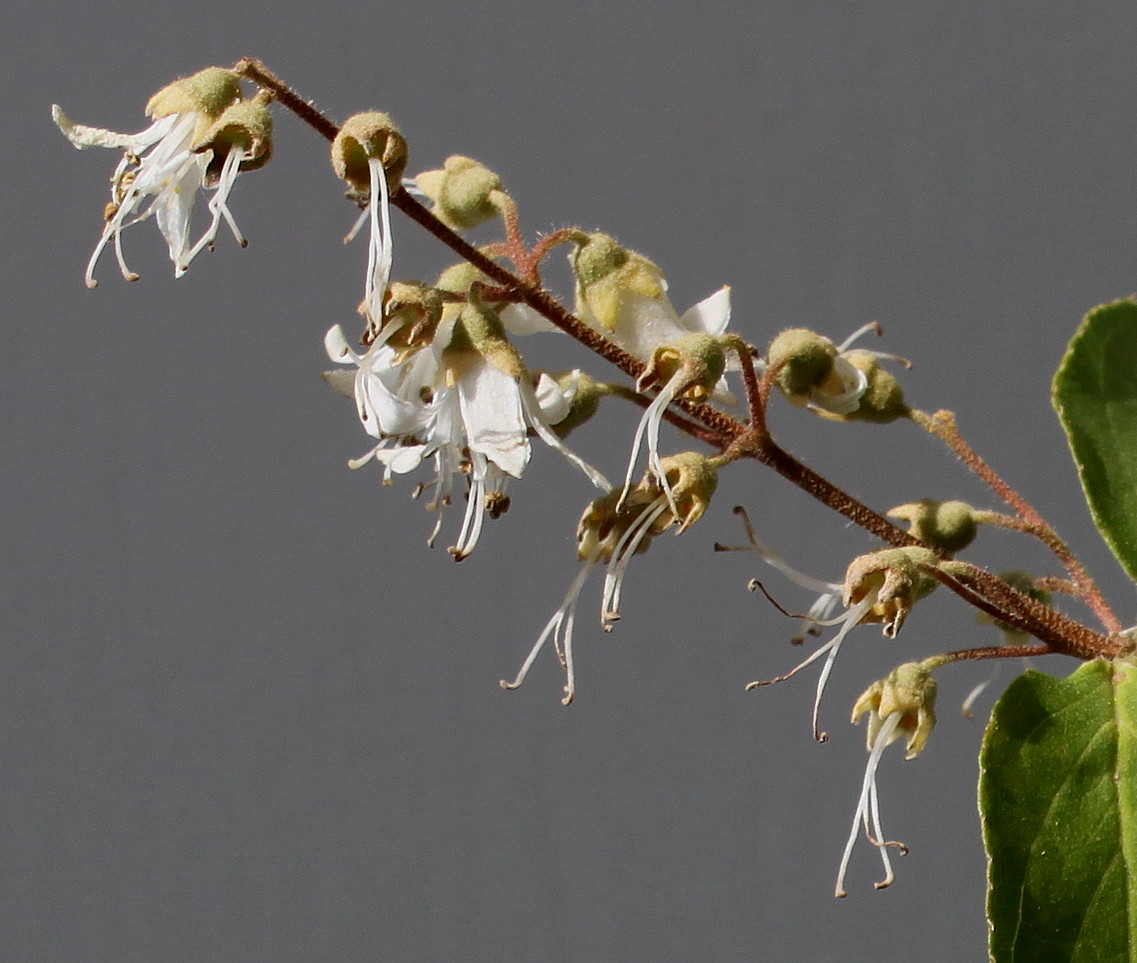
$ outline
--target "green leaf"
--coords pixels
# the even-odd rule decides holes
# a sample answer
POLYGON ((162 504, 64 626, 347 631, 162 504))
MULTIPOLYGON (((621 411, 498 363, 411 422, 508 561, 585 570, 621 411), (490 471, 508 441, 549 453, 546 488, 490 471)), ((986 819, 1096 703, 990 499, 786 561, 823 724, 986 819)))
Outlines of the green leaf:
POLYGON ((1064 681, 1031 670, 1010 685, 993 711, 980 756, 980 810, 989 862, 988 912, 991 958, 996 963, 1137 962, 1137 666, 1126 662, 1087 662, 1064 681))
POLYGON ((1130 576, 1137 582, 1137 362, 1137 301, 1123 300, 1097 307, 1088 314, 1073 337, 1053 381, 1053 403, 1064 428, 1096 526, 1130 576))

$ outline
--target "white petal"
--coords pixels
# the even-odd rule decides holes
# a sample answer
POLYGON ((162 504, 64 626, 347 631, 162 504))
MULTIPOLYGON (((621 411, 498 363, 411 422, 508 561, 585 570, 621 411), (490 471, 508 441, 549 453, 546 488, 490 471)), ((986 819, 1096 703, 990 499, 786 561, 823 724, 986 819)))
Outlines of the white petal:
POLYGON ((504 471, 515 477, 521 477, 530 457, 530 449, 518 385, 515 379, 494 366, 484 362, 475 365, 461 375, 458 384, 462 418, 471 450, 481 453, 504 471))
POLYGON ((730 286, 725 286, 687 310, 680 319, 681 325, 689 332, 721 335, 726 329, 729 323, 731 313, 730 296, 730 286))
POLYGON ((529 305, 516 303, 510 303, 499 312, 499 316, 507 332, 514 335, 524 335, 547 332, 564 333, 559 328, 529 305))
POLYGON ((551 377, 543 371, 539 376, 535 391, 536 399, 541 412, 550 425, 556 425, 571 413, 571 402, 576 393, 576 385, 580 370, 576 370, 567 388, 563 388, 551 377))
POLYGON ((100 128, 96 128, 73 123, 63 112, 59 105, 52 105, 52 118, 61 131, 78 150, 93 146, 127 150, 136 154, 140 153, 163 137, 176 121, 177 114, 161 118, 144 131, 134 134, 123 134, 100 128))
POLYGON ((342 327, 338 324, 331 327, 326 334, 324 340, 325 350, 332 361, 343 364, 358 364, 360 359, 350 346, 345 337, 342 327))

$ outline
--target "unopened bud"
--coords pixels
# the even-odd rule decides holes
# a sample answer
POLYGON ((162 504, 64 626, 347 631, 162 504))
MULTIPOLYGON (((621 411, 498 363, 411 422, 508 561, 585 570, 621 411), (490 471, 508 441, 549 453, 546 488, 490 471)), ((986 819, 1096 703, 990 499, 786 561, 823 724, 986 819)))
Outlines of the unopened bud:
POLYGON ((473 228, 497 215, 506 196, 501 189, 501 180, 496 174, 473 159, 459 155, 454 155, 446 159, 443 169, 423 172, 415 178, 418 188, 434 203, 433 212, 445 225, 457 230, 473 228))
POLYGON ((909 522, 909 534, 935 548, 950 554, 960 551, 972 542, 977 532, 977 523, 974 509, 967 503, 956 500, 942 502, 928 498, 896 507, 887 512, 888 516, 909 522))

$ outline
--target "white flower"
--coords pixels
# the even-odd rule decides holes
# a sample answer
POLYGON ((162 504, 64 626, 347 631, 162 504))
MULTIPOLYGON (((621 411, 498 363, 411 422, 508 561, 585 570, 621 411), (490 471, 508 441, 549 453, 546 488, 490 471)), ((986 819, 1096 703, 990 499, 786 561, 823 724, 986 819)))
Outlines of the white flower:
POLYGON ((521 686, 543 647, 550 638, 566 675, 563 704, 572 703, 576 690, 573 643, 577 602, 590 573, 600 563, 606 568, 601 601, 601 626, 606 633, 620 617, 620 601, 625 573, 632 557, 646 551, 655 536, 674 526, 676 535, 681 534, 703 515, 717 484, 717 470, 705 456, 690 452, 664 459, 664 477, 672 492, 670 497, 663 492, 661 483, 650 475, 634 489, 620 488, 595 499, 584 512, 577 529, 577 554, 582 564, 558 608, 546 624, 513 680, 499 682, 504 689, 515 689, 521 686))
POLYGON ((458 561, 468 556, 477 544, 485 514, 498 515, 509 504, 504 494, 509 478, 521 478, 531 456, 530 430, 580 468, 598 488, 609 488, 606 478, 570 451, 550 429, 550 417, 563 418, 567 402, 561 389, 546 374, 541 376, 535 389, 523 367, 509 372, 454 334, 460 319, 453 311, 441 322, 431 344, 408 355, 397 351, 378 338, 362 356, 350 348, 339 325, 330 329, 324 342, 331 360, 356 366, 353 390, 362 424, 378 442, 366 455, 349 463, 356 468, 373 459, 384 465, 384 478, 416 470, 426 459, 434 460, 435 472, 429 509, 439 511, 452 502, 455 476, 465 476, 469 485, 467 508, 458 542, 450 550, 458 561))
POLYGON ((879 849, 886 877, 875 884, 878 889, 891 885, 894 875, 888 853, 888 848, 898 848, 903 855, 908 849, 901 843, 886 841, 881 826, 876 779, 876 773, 883 750, 903 735, 907 735, 906 760, 914 759, 923 750, 935 725, 935 706, 937 687, 932 671, 937 661, 933 659, 922 663, 906 663, 899 666, 864 692, 853 707, 852 720, 855 725, 864 714, 869 716, 867 739, 869 757, 850 833, 842 856, 834 893, 839 898, 846 896, 844 881, 854 846, 862 825, 869 841, 879 849))
MULTIPOLYGON (((107 147, 125 151, 111 179, 111 198, 102 235, 88 263, 84 279, 89 287, 96 287, 93 271, 105 247, 112 243, 123 278, 136 281, 139 276, 126 265, 120 241, 123 229, 154 216, 166 242, 176 276, 181 276, 198 252, 212 244, 223 218, 242 247, 246 244, 226 203, 239 171, 266 161, 269 152, 267 111, 262 103, 244 102, 260 109, 255 133, 243 127, 237 137, 223 115, 241 99, 238 78, 230 71, 212 68, 170 85, 151 99, 146 112, 155 122, 137 134, 122 134, 72 123, 57 105, 52 107, 53 120, 76 148, 107 147), (210 226, 196 243, 189 245, 190 221, 195 196, 201 187, 214 189, 209 205, 212 216, 210 226)), ((237 126, 246 125, 248 117, 242 117, 237 126)))

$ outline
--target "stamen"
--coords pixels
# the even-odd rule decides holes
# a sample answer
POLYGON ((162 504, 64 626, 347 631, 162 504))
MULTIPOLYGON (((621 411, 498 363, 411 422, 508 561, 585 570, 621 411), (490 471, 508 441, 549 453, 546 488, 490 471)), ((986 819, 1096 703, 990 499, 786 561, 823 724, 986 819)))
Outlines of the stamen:
MULTIPOLYGON (((867 763, 857 807, 852 824, 852 828, 841 859, 835 889, 835 896, 842 899, 848 895, 844 883, 852 852, 863 820, 867 827, 870 813, 877 839, 883 839, 883 833, 880 828, 879 808, 876 802, 876 789, 875 780, 876 772, 883 750, 892 740, 901 719, 901 713, 894 713, 885 719, 875 740, 867 763)), ((885 870, 885 879, 875 885, 882 888, 892 883, 894 877, 886 846, 879 846, 885 870)))

